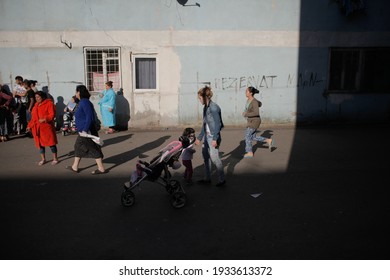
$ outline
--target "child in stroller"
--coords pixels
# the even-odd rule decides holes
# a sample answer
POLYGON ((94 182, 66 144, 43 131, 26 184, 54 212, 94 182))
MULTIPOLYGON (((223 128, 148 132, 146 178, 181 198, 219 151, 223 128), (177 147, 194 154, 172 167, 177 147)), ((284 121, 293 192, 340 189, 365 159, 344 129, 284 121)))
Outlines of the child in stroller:
POLYGON ((181 167, 179 160, 182 150, 196 141, 195 137, 191 137, 181 136, 178 141, 173 141, 159 151, 158 155, 149 163, 144 161, 139 160, 136 165, 136 169, 131 173, 130 181, 125 183, 123 192, 121 198, 122 205, 126 207, 132 206, 135 201, 135 196, 132 189, 139 185, 142 181, 146 180, 157 183, 163 186, 171 196, 171 205, 175 208, 182 208, 186 203, 186 195, 183 188, 178 180, 172 180, 170 170, 169 172, 169 167, 175 170, 181 167))
POLYGON ((74 114, 77 108, 79 100, 76 96, 72 96, 71 101, 69 102, 64 110, 63 121, 63 125, 61 130, 62 132, 63 137, 64 136, 71 133, 73 134, 77 132, 77 129, 75 123, 75 118, 74 114))

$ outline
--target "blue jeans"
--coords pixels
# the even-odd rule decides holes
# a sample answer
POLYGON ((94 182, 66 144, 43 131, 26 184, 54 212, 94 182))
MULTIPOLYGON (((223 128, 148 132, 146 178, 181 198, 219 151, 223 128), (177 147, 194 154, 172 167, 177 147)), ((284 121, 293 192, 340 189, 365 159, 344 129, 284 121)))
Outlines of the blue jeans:
POLYGON ((246 153, 251 152, 252 152, 252 141, 264 142, 268 139, 266 138, 261 136, 257 136, 256 134, 257 130, 249 127, 247 127, 245 131, 245 145, 246 143, 245 151, 246 153))
POLYGON ((31 112, 30 113, 27 109, 26 112, 26 118, 28 123, 30 121, 32 117, 31 112))
POLYGON ((205 180, 211 180, 211 162, 216 165, 219 183, 225 180, 225 176, 223 168, 222 162, 219 156, 219 150, 213 147, 212 144, 212 137, 210 136, 205 136, 205 138, 202 149, 202 153, 204 161, 205 167, 205 180))
MULTIPOLYGON (((50 146, 51 152, 53 153, 57 153, 57 148, 55 144, 54 146, 50 146)), ((40 154, 45 154, 45 148, 44 146, 40 146, 40 151, 39 149, 40 154)))

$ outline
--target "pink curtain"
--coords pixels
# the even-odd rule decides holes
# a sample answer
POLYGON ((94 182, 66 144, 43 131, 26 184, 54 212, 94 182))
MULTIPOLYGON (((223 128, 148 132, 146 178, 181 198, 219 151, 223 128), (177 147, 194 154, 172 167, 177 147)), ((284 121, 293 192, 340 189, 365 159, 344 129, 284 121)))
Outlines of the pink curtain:
MULTIPOLYGON (((92 73, 93 83, 93 91, 101 92, 105 90, 105 87, 104 82, 105 84, 104 76, 102 73, 94 72, 92 73)), ((113 83, 113 88, 115 91, 119 90, 120 86, 120 81, 119 72, 113 72, 115 73, 110 73, 109 72, 107 81, 112 81, 113 83)))

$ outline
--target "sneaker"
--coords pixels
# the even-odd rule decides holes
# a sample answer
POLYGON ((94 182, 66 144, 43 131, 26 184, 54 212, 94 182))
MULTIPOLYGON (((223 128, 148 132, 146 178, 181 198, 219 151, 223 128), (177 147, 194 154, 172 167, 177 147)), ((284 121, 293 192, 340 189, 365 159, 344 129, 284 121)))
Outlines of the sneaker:
POLYGON ((226 184, 226 183, 225 179, 224 181, 219 182, 215 185, 218 187, 222 186, 226 184))
POLYGON ((252 153, 254 152, 246 152, 248 153, 244 154, 244 158, 252 158, 254 154, 252 153))

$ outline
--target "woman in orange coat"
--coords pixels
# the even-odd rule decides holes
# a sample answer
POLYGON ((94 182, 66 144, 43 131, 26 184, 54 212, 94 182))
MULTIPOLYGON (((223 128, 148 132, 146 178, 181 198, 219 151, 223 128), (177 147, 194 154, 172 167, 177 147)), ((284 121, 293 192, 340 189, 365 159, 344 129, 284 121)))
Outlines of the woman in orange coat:
POLYGON ((32 110, 32 116, 31 120, 28 125, 28 128, 32 133, 36 145, 40 151, 41 161, 37 164, 41 166, 46 163, 45 152, 45 146, 49 146, 53 155, 53 160, 50 165, 55 165, 58 163, 57 150, 57 143, 58 143, 55 130, 54 119, 56 114, 55 110, 55 106, 51 100, 47 98, 47 94, 41 91, 36 91, 35 96, 36 103, 32 110))

